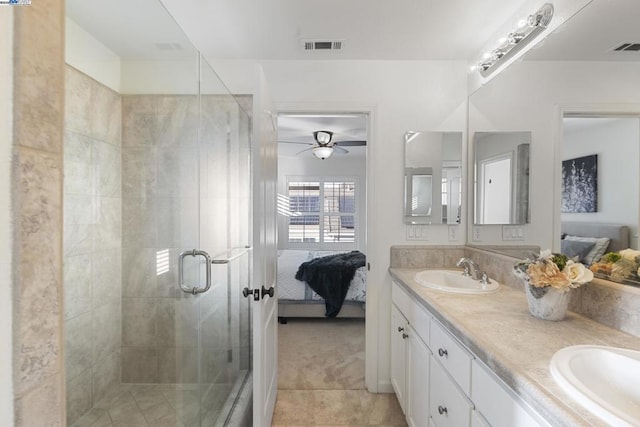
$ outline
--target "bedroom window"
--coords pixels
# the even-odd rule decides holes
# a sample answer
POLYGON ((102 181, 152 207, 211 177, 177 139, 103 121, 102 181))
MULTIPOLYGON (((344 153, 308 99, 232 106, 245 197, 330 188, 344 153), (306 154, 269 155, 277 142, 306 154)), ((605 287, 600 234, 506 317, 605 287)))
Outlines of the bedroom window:
POLYGON ((289 181, 288 186, 289 209, 288 242, 323 243, 344 243, 355 242, 355 189, 356 185, 354 181, 316 180, 312 181, 289 181))

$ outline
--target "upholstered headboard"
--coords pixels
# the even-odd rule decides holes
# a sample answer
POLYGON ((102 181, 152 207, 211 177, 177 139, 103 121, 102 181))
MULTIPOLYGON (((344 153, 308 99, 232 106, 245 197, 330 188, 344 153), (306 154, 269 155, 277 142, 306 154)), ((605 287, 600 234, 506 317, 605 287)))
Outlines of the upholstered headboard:
POLYGON ((563 222, 561 226, 561 232, 564 234, 583 237, 605 237, 611 239, 607 251, 608 252, 614 252, 629 248, 630 234, 628 226, 619 224, 590 223, 588 222, 563 222))

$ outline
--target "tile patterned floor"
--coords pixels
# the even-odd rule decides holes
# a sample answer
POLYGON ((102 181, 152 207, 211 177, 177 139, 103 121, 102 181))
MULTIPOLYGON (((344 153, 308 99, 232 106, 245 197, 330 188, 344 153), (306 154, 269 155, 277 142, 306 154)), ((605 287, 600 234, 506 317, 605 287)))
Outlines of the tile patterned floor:
POLYGON ((286 325, 279 325, 279 388, 273 420, 273 427, 289 426, 407 426, 406 421, 394 394, 371 394, 364 387, 364 377, 365 329, 363 320, 343 319, 290 319, 286 325))
MULTIPOLYGON (((109 426, 118 427, 199 427, 198 387, 193 385, 133 384, 123 384, 95 405, 93 409, 72 426, 75 427, 105 427, 109 426)), ((202 397, 203 406, 209 409, 203 416, 202 426, 215 426, 218 422, 218 418, 229 391, 227 387, 222 388, 209 387, 202 397)))
MULTIPOLYGON (((319 426, 406 426, 405 419, 394 394, 371 394, 364 387, 364 338, 365 334, 364 321, 347 319, 290 319, 288 324, 279 326, 279 379, 278 394, 273 419, 273 427, 319 426)), ((125 384, 98 402, 92 410, 72 427, 198 427, 198 389, 195 385, 125 384)), ((228 389, 209 388, 203 397, 203 407, 211 409, 204 415, 202 426, 216 426, 225 398, 229 393, 228 389)))

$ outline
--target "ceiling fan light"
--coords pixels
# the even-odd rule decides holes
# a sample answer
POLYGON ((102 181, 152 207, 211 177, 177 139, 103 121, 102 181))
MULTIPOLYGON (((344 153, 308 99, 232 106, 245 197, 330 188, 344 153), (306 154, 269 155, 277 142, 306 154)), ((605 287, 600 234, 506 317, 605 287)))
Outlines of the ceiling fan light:
POLYGON ((327 144, 331 141, 332 137, 332 132, 326 131, 315 131, 314 134, 316 141, 320 144, 327 144))
POLYGON ((333 154, 333 150, 334 151, 332 147, 324 146, 319 146, 321 147, 316 147, 312 150, 314 155, 318 158, 323 160, 329 157, 333 154))

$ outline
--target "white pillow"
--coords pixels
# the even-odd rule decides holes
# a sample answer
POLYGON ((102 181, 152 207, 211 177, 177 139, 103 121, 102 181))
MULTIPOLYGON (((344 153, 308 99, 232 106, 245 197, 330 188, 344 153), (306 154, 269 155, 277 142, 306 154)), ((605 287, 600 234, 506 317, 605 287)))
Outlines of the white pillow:
POLYGON ((582 237, 567 235, 563 240, 568 240, 584 242, 589 242, 594 243, 594 247, 586 254, 582 260, 583 264, 590 265, 600 260, 600 259, 605 253, 609 245, 610 239, 608 238, 582 237))

